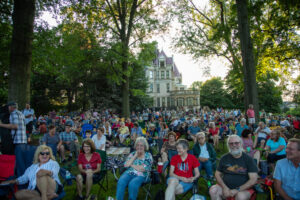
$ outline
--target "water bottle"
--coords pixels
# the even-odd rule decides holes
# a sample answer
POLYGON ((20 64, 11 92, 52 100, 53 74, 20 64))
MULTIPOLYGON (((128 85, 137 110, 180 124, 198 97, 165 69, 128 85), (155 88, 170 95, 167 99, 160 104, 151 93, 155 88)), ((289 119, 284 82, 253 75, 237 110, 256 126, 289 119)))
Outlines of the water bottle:
POLYGON ((72 181, 70 172, 68 171, 66 171, 66 177, 65 175, 66 179, 68 185, 72 185, 72 181))
POLYGON ((208 188, 210 188, 212 184, 211 185, 211 181, 208 180, 207 183, 208 188))

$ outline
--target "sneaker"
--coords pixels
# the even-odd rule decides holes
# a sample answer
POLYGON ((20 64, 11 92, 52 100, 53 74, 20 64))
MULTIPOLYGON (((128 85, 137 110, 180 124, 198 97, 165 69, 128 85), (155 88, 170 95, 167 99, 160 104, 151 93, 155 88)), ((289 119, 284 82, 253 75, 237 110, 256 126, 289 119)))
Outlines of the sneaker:
POLYGON ((72 161, 72 156, 69 156, 68 161, 72 161))

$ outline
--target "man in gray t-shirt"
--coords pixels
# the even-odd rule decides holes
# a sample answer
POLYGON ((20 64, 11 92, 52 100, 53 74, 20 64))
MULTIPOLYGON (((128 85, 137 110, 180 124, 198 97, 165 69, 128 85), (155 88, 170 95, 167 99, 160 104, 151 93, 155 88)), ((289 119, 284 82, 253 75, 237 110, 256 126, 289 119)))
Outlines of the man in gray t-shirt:
POLYGON ((49 133, 47 133, 43 136, 42 140, 43 144, 47 145, 47 146, 51 147, 52 151, 53 151, 53 155, 56 156, 56 153, 62 143, 61 139, 60 138, 58 133, 56 133, 56 127, 54 125, 50 125, 49 128, 49 133))
POLYGON ((252 188, 256 183, 257 179, 257 174, 258 170, 254 160, 249 156, 243 152, 243 148, 242 139, 237 135, 230 135, 227 142, 229 153, 225 154, 221 159, 218 167, 215 174, 217 182, 217 184, 211 187, 209 192, 212 200, 214 200, 231 197, 241 197, 238 199, 250 199, 254 191, 252 188))

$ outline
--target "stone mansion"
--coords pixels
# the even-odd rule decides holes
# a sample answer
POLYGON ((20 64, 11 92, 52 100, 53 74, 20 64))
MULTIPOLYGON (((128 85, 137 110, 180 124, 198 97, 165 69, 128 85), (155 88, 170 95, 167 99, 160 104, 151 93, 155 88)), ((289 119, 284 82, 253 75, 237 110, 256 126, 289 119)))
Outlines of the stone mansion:
POLYGON ((187 89, 187 86, 182 84, 182 75, 179 71, 174 61, 173 57, 168 57, 163 50, 160 52, 157 48, 156 53, 156 57, 153 61, 151 66, 146 66, 146 77, 148 78, 149 86, 147 90, 148 95, 153 98, 153 107, 160 108, 187 108, 191 109, 200 107, 200 92, 196 90, 187 89))

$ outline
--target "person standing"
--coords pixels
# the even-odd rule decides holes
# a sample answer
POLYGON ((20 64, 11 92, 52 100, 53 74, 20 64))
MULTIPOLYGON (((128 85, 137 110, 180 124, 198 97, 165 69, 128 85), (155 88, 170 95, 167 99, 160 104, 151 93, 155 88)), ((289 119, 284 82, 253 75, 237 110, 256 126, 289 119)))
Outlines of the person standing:
POLYGON ((28 103, 27 102, 26 107, 23 111, 23 113, 25 117, 26 131, 29 137, 31 135, 33 128, 33 123, 34 109, 30 108, 30 104, 28 103))
POLYGON ((249 126, 253 128, 253 126, 255 123, 255 112, 253 108, 253 105, 251 104, 249 104, 249 107, 246 114, 247 114, 249 126))
POLYGON ((22 175, 23 174, 24 174, 26 168, 25 163, 25 159, 26 149, 27 139, 25 123, 25 118, 22 112, 21 112, 17 109, 18 107, 17 103, 13 102, 11 102, 7 104, 10 113, 9 124, 0 124, 0 127, 11 129, 11 134, 13 139, 13 143, 15 147, 16 162, 16 166, 18 166, 16 169, 16 175, 17 177, 22 175))

